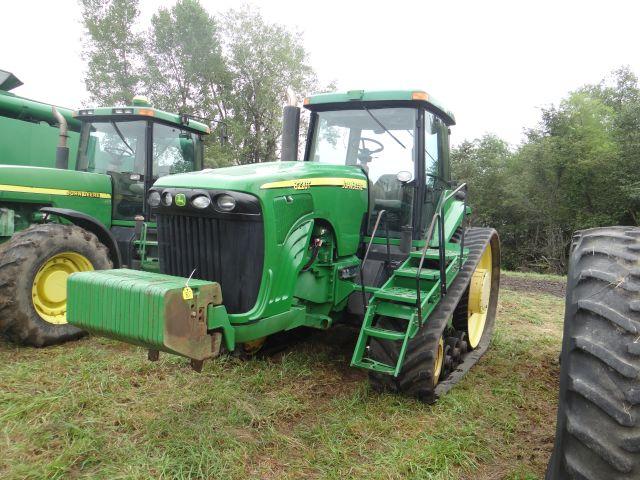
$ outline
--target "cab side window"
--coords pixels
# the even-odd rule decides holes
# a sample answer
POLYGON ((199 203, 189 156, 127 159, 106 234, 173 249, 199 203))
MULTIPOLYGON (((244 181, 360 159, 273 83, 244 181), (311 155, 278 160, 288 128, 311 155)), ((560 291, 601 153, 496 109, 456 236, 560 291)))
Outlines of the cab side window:
POLYGON ((444 178, 443 167, 440 160, 446 156, 445 145, 448 139, 446 133, 447 133, 446 126, 437 116, 429 112, 425 112, 425 162, 426 184, 432 188, 436 187, 437 182, 437 178, 444 178))

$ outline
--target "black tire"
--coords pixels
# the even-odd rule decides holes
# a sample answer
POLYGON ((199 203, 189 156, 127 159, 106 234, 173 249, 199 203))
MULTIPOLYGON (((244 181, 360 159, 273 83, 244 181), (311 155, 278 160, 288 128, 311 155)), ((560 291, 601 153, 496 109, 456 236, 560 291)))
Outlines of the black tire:
POLYGON ((37 313, 32 300, 32 286, 37 273, 47 260, 62 252, 77 252, 90 261, 95 270, 109 269, 113 266, 106 247, 100 242, 95 235, 77 226, 49 223, 33 225, 13 236, 0 250, 0 330, 12 341, 21 344, 41 347, 76 339, 84 335, 83 331, 69 324, 55 324, 47 322, 37 313))
POLYGON ((566 301, 564 332, 561 358, 560 389, 555 446, 547 471, 546 480, 584 479, 589 480, 627 480, 640 479, 640 229, 628 227, 608 227, 582 231, 575 234, 570 259, 566 301))
MULTIPOLYGON (((449 290, 445 298, 408 344, 402 369, 398 377, 370 371, 369 378, 372 388, 378 392, 389 391, 414 397, 423 402, 432 403, 436 401, 439 394, 437 390, 442 386, 434 382, 433 372, 439 339, 443 336, 454 311, 466 292, 471 276, 483 252, 490 245, 494 252, 493 263, 492 291, 489 309, 480 347, 472 362, 468 363, 460 373, 464 373, 471 365, 477 361, 487 348, 493 331, 497 306, 500 270, 500 254, 499 239, 494 229, 471 228, 467 230, 465 244, 470 250, 470 254, 461 271, 449 290)), ((375 360, 394 366, 399 354, 401 342, 380 340, 371 337, 369 355, 375 360)), ((405 329, 406 321, 384 317, 378 317, 376 326, 386 329, 400 331, 405 329)), ((460 375, 441 392, 444 393, 459 380, 460 375)), ((447 380, 443 374, 441 380, 447 380)))

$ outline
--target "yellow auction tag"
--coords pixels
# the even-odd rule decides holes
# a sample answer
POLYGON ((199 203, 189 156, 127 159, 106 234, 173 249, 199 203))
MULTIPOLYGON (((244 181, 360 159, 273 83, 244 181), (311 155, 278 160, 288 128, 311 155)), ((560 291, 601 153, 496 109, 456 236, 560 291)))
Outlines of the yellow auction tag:
POLYGON ((182 291, 182 296, 184 300, 192 300, 193 298, 193 291, 189 286, 185 286, 182 291))

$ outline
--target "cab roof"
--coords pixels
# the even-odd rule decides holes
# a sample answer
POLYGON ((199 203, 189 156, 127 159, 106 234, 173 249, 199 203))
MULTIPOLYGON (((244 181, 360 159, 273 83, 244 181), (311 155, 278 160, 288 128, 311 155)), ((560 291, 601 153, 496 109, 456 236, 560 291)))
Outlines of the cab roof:
POLYGON ((132 105, 134 106, 114 107, 103 107, 82 109, 74 112, 74 116, 79 120, 90 121, 99 117, 117 117, 122 118, 123 116, 130 117, 149 118, 149 117, 190 129, 205 134, 210 134, 210 127, 203 123, 179 114, 170 113, 148 106, 142 106, 132 105))
POLYGON ((395 102, 423 104, 430 110, 439 114, 447 125, 455 125, 455 116, 433 97, 423 90, 350 90, 343 92, 334 92, 317 94, 305 98, 304 105, 307 109, 313 110, 317 109, 320 110, 325 106, 338 106, 338 104, 344 104, 360 102, 395 102))

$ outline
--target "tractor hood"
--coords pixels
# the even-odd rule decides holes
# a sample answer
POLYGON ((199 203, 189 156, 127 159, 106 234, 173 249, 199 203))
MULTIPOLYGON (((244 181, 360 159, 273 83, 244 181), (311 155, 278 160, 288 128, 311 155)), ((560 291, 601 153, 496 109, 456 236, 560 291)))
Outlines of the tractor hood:
POLYGON ((7 192, 16 192, 36 194, 45 194, 53 196, 69 196, 99 198, 109 199, 111 195, 111 183, 108 175, 43 167, 12 165, 0 165, 0 196, 7 192))
POLYGON ((111 201, 112 191, 111 180, 108 175, 42 167, 7 165, 0 165, 0 202, 31 203, 43 206, 50 206, 81 211, 92 216, 108 227, 111 223, 111 201))
POLYGON ((158 187, 175 187, 209 189, 224 189, 256 194, 261 190, 277 188, 292 188, 298 190, 305 189, 315 185, 349 186, 351 181, 359 189, 366 188, 366 177, 360 167, 297 161, 299 162, 271 162, 243 165, 217 169, 208 169, 200 171, 163 177, 154 184, 158 187))

